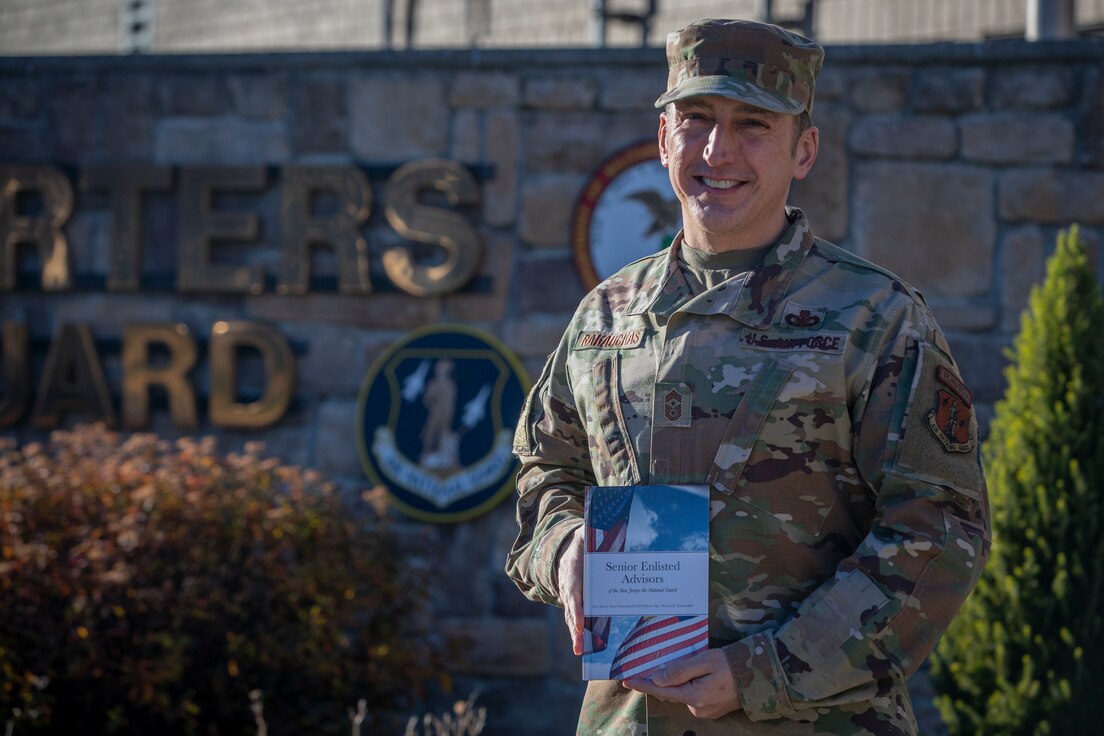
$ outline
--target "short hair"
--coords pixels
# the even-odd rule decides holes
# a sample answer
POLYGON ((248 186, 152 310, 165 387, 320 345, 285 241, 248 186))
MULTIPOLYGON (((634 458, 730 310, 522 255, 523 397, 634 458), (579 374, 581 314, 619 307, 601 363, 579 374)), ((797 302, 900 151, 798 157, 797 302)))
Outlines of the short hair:
POLYGON ((799 141, 803 133, 812 126, 811 115, 807 109, 796 116, 794 120, 793 148, 795 153, 799 141))

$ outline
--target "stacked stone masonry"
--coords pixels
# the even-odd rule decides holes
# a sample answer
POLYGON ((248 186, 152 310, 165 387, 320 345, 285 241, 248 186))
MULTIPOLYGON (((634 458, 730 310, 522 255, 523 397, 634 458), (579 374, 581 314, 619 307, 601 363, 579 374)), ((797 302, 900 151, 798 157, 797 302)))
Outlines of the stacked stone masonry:
MULTIPOLYGON (((217 165, 360 164, 384 169, 417 159, 448 157, 481 172, 482 204, 463 212, 486 240, 487 255, 473 287, 443 298, 421 299, 385 287, 364 298, 329 294, 184 297, 176 294, 20 291, 0 299, 0 318, 26 322, 34 340, 47 340, 61 321, 87 322, 97 339, 116 340, 129 322, 180 319, 202 334, 217 319, 259 320, 274 324, 301 348, 295 407, 278 425, 257 434, 220 432, 226 450, 259 437, 274 454, 338 478, 354 500, 366 483, 352 440, 358 390, 368 368, 394 339, 424 324, 463 323, 488 331, 513 348, 534 378, 584 292, 571 260, 569 226, 575 199, 600 160, 620 149, 655 136, 657 113, 650 105, 665 83, 663 53, 656 50, 430 52, 116 58, 12 58, 0 60, 0 165, 195 164, 217 165)), ((822 153, 812 175, 792 195, 820 233, 890 269, 922 290, 945 328, 985 423, 1004 387, 1002 349, 1009 344, 1059 229, 1076 221, 1095 250, 1104 224, 1104 44, 881 47, 830 47, 813 117, 821 128, 822 153)), ((441 528, 400 520, 414 532, 427 534, 444 573, 438 603, 441 626, 471 639, 468 658, 458 664, 459 688, 479 687, 494 717, 488 733, 560 734, 573 717, 582 690, 559 612, 525 602, 500 572, 516 529, 510 502, 475 520, 441 528), (529 689, 524 699, 515 698, 519 678, 529 689)), ((101 193, 77 190, 75 215, 65 229, 76 271, 105 273, 109 268, 111 232, 107 198, 101 193)), ((177 224, 171 195, 154 193, 147 196, 143 257, 152 270, 172 271, 177 224)), ((279 198, 266 191, 238 196, 228 205, 259 213, 259 238, 242 257, 274 271, 278 261, 279 198)), ((384 180, 372 180, 374 204, 364 232, 374 258, 399 238, 384 219, 384 180)), ((152 429, 171 435, 178 432, 163 411, 154 415, 152 429)), ((119 360, 107 358, 108 383, 118 386, 119 360)), ((36 432, 23 426, 2 433, 32 438, 36 432)))

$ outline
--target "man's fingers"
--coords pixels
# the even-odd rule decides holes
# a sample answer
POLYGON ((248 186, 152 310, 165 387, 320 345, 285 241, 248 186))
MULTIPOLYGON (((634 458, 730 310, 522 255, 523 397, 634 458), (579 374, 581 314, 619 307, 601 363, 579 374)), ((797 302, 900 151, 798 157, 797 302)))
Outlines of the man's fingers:
POLYGON ((557 569, 558 577, 559 597, 564 606, 565 621, 572 637, 573 652, 577 655, 582 655, 583 628, 582 605, 582 576, 583 532, 581 526, 575 532, 560 552, 557 569))
POLYGON ((575 597, 565 601, 564 616, 569 631, 572 637, 573 652, 577 655, 582 655, 582 636, 583 622, 581 601, 575 597))
POLYGON ((670 662, 663 666, 653 674, 652 679, 657 685, 668 687, 681 685, 701 676, 708 674, 716 669, 716 664, 710 661, 716 655, 712 654, 717 650, 704 650, 678 660, 670 662))
POLYGON ((670 688, 664 688, 657 685, 651 680, 647 679, 627 679, 622 681, 622 685, 629 689, 659 698, 661 700, 672 700, 672 692, 670 688))
POLYGON ((576 639, 576 617, 572 605, 565 605, 564 614, 565 623, 572 638, 573 645, 573 649, 575 648, 574 643, 576 639))
POLYGON ((718 649, 700 651, 686 658, 667 663, 664 669, 656 671, 650 679, 626 679, 622 684, 628 688, 667 701, 684 703, 695 717, 714 719, 740 708, 741 704, 724 652, 718 649))

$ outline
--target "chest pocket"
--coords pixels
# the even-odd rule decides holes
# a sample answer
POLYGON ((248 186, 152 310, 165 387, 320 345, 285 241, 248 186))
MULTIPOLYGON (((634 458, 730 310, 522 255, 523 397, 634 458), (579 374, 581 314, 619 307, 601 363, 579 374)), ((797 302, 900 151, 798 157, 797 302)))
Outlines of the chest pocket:
POLYGON ((851 472, 850 449, 850 422, 845 398, 805 369, 779 358, 772 358, 751 382, 723 437, 707 482, 714 491, 726 494, 748 505, 750 515, 759 519, 763 511, 771 522, 816 537, 837 502, 839 481, 851 472))

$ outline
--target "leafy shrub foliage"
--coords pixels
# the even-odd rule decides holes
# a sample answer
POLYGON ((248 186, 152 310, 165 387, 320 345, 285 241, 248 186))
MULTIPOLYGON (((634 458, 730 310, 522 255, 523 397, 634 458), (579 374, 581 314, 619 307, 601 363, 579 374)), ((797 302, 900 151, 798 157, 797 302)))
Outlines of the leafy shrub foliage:
POLYGON ((95 426, 54 433, 49 444, 0 445, 0 722, 20 715, 16 731, 80 734, 128 733, 253 734, 249 691, 263 691, 271 734, 340 731, 348 705, 364 698, 371 718, 409 710, 421 684, 440 672, 438 653, 420 629, 426 585, 404 561, 404 544, 380 521, 356 524, 331 488, 317 474, 259 458, 260 447, 223 457, 216 453, 213 439, 166 441, 150 435, 120 436, 95 426))
POLYGON ((1104 473, 1104 299, 1075 229, 1060 236, 1043 284, 1034 290, 1011 354, 1006 397, 998 405, 984 453, 993 513, 994 547, 985 574, 936 652, 932 665, 939 706, 951 733, 985 735, 1084 734, 1099 729, 1104 710, 1104 473))

